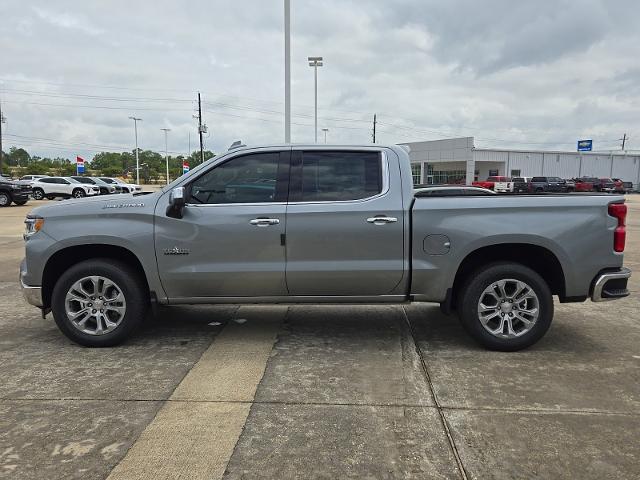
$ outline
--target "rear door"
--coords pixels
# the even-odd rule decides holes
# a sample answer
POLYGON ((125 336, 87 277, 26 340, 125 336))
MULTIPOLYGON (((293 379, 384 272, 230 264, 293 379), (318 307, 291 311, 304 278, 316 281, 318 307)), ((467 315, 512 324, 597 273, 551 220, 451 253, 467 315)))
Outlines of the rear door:
POLYGON ((404 221, 400 172, 397 160, 390 163, 386 151, 378 149, 345 150, 293 149, 291 179, 287 209, 286 251, 287 258, 286 279, 289 294, 299 296, 376 296, 390 294, 402 279, 404 264, 404 221))

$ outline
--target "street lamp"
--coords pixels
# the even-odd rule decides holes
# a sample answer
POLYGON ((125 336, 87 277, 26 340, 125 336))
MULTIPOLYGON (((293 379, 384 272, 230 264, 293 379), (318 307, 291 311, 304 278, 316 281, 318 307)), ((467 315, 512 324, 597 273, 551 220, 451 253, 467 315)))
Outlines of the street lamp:
POLYGON ((167 139, 167 135, 170 130, 171 132, 171 129, 167 128, 161 128, 162 131, 164 131, 165 137, 165 152, 166 172, 166 180, 167 186, 169 183, 169 165, 168 160, 167 139))
POLYGON ((308 57, 309 66, 314 67, 314 87, 315 109, 315 125, 314 129, 315 139, 316 144, 318 140, 317 111, 317 68, 323 66, 323 57, 308 57))
POLYGON ((322 128, 322 130, 324 133, 324 142, 326 145, 327 141, 327 133, 329 130, 329 129, 325 127, 326 128, 322 128))
POLYGON ((138 118, 131 116, 128 118, 134 121, 135 139, 135 147, 136 169, 136 184, 139 184, 139 171, 140 169, 138 151, 137 130, 137 122, 143 120, 140 118, 138 118))

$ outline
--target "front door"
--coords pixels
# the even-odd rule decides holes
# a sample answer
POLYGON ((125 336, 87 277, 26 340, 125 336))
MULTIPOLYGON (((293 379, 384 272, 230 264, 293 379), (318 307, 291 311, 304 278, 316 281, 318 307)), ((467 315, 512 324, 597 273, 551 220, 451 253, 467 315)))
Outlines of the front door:
POLYGON ((299 296, 376 296, 390 294, 403 279, 404 257, 404 221, 400 172, 397 161, 388 162, 386 151, 375 149, 359 151, 332 151, 308 149, 293 151, 286 234, 287 256, 286 280, 289 294, 299 296))
POLYGON ((165 213, 169 192, 160 200, 156 211, 155 244, 161 281, 169 299, 210 297, 279 296, 287 294, 285 279, 285 247, 281 244, 286 225, 286 201, 290 152, 269 151, 243 154, 217 164, 193 180, 187 187, 187 204, 180 219, 168 217, 165 213))

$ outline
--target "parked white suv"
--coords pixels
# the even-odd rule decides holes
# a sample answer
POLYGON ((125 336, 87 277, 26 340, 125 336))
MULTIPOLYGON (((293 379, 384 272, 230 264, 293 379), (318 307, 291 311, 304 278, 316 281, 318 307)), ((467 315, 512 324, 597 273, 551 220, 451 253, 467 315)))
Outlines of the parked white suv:
POLYGON ((123 181, 117 178, 105 177, 97 177, 101 180, 109 184, 115 185, 119 185, 122 189, 122 193, 138 193, 142 192, 142 187, 137 184, 131 184, 123 181))
POLYGON ((100 193, 99 186, 83 184, 71 178, 63 177, 46 177, 35 180, 32 185, 32 195, 34 199, 39 200, 45 198, 52 199, 57 197, 70 198, 70 197, 79 198, 96 195, 100 193))

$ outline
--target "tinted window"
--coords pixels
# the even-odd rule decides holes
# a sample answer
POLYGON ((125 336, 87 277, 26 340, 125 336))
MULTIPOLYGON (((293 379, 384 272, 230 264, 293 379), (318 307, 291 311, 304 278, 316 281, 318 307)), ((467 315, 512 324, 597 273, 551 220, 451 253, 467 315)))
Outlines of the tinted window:
POLYGON ((301 201, 344 201, 361 199, 373 196, 382 191, 382 175, 380 155, 378 152, 310 152, 303 152, 301 201))
POLYGON ((275 201, 276 188, 279 158, 279 153, 268 153, 252 154, 235 158, 214 168, 194 181, 191 187, 191 203, 200 204, 245 203, 262 203, 275 201))
POLYGON ((531 181, 534 182, 545 182, 547 181, 546 177, 533 177, 531 181))
POLYGON ((517 183, 525 182, 524 178, 520 177, 514 177, 513 180, 513 182, 519 182, 517 183))
POLYGON ((72 178, 80 183, 87 184, 95 184, 95 183, 92 179, 84 177, 72 177, 72 178))

